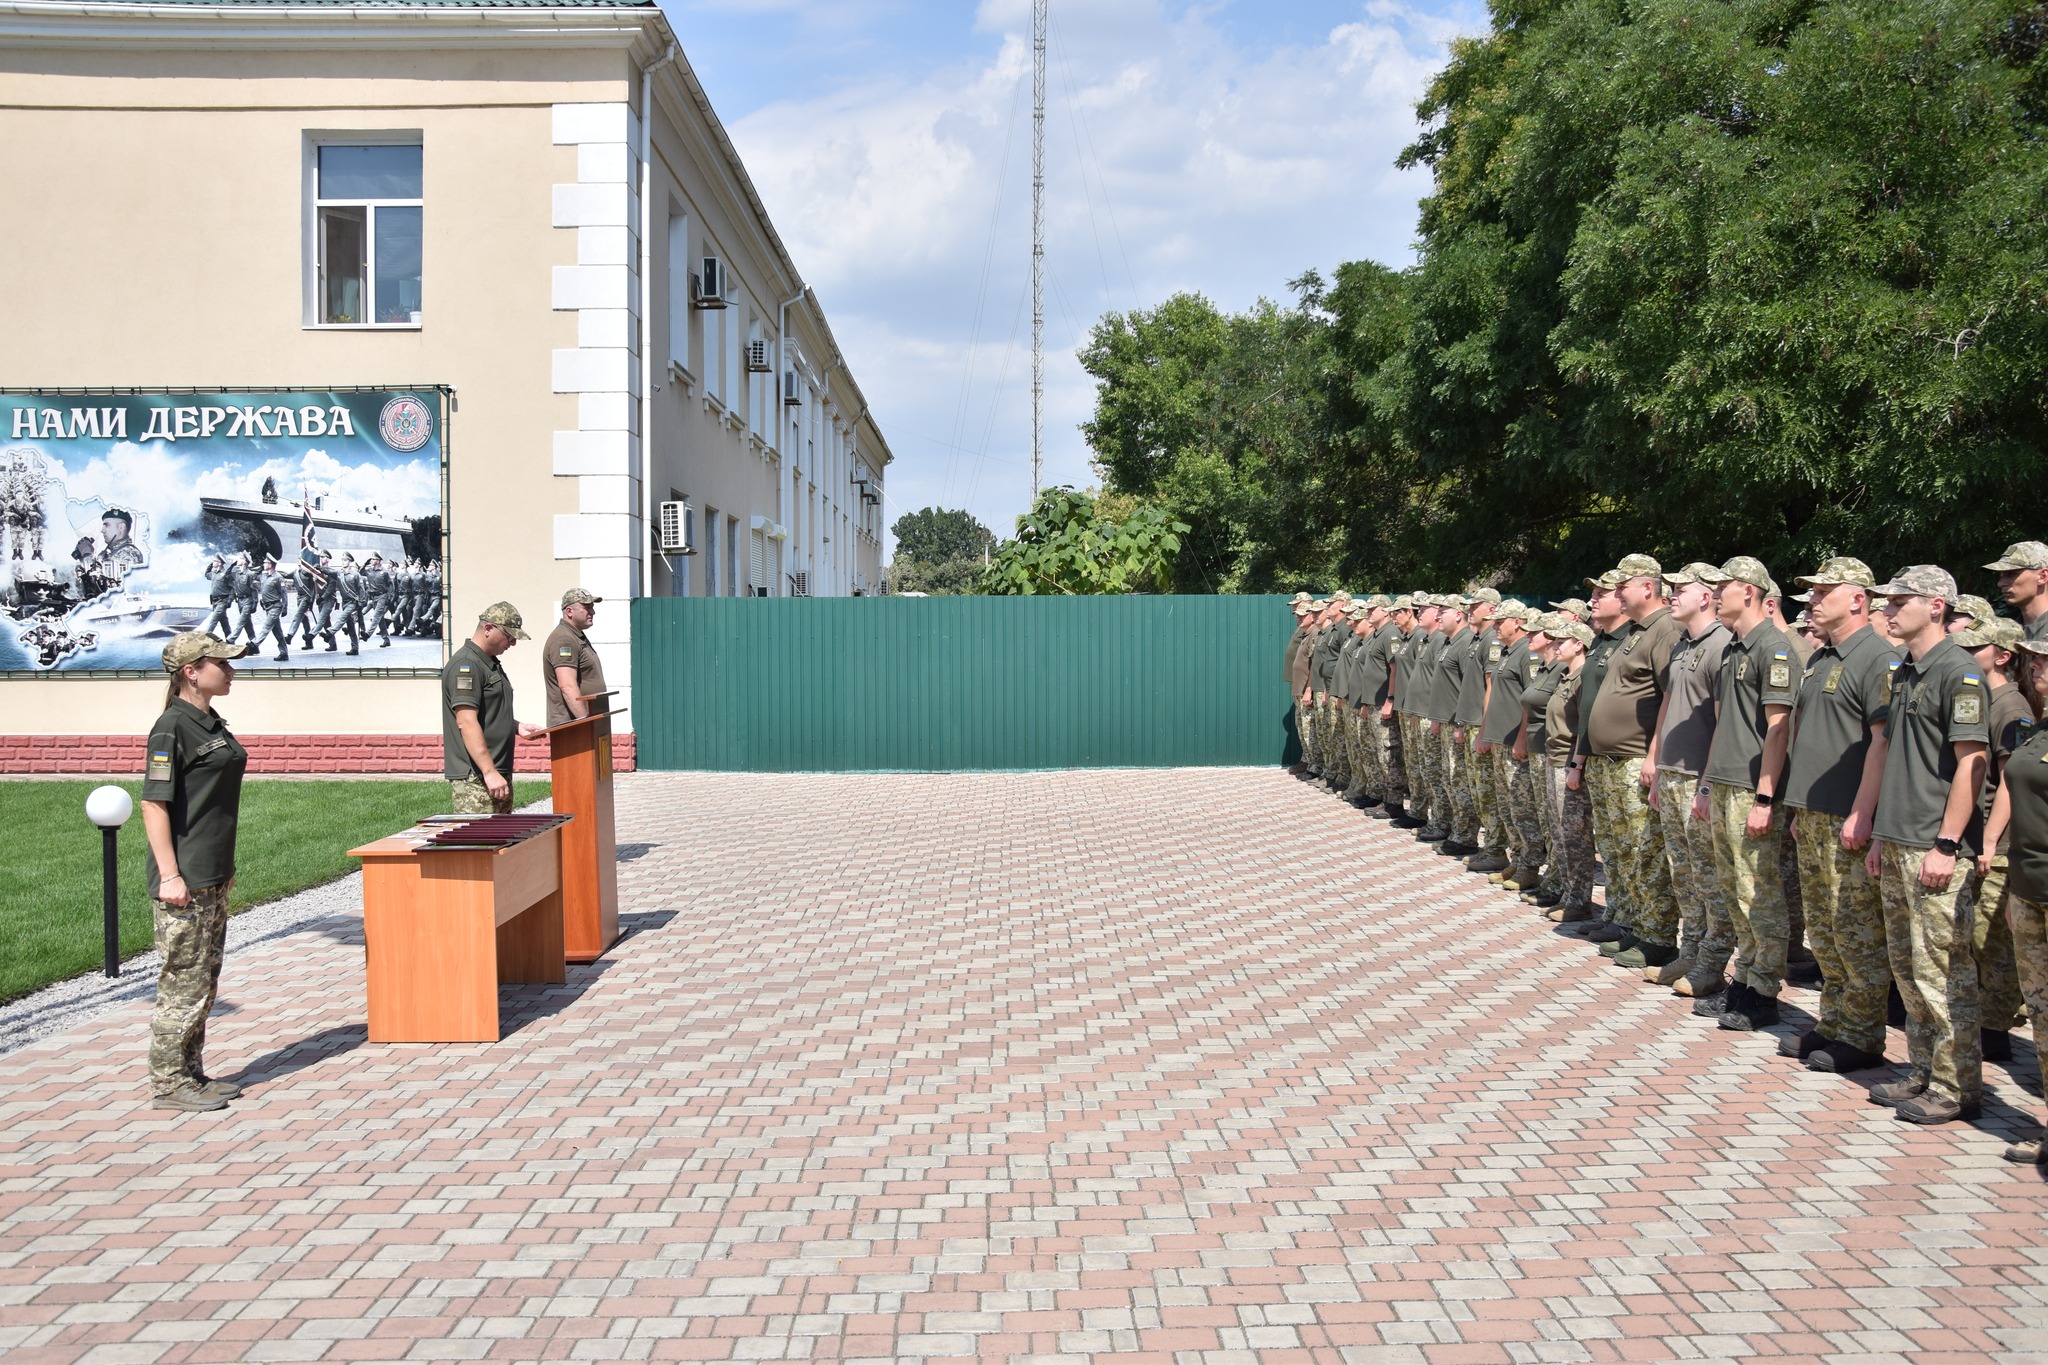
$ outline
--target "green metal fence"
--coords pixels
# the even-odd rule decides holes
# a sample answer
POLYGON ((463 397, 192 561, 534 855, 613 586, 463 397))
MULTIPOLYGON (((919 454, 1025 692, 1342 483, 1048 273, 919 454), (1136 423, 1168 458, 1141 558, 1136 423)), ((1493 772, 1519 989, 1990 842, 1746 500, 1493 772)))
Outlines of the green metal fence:
POLYGON ((1290 762, 1295 751, 1290 703, 1279 666, 1293 617, 1280 597, 1134 597, 715 599, 641 598, 632 603, 632 667, 637 763, 647 769, 754 771, 938 771, 1206 765, 1249 766, 1290 762))

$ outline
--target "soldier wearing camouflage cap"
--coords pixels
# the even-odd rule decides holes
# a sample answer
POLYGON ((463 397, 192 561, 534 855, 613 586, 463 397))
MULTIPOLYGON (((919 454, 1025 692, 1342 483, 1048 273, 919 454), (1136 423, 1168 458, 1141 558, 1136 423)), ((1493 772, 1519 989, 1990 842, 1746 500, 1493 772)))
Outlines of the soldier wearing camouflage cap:
POLYGON ((1468 865, 1475 872, 1498 874, 1499 883, 1517 889, 1535 889, 1548 846, 1542 828, 1540 771, 1532 766, 1525 746, 1520 759, 1513 757, 1517 740, 1522 737, 1527 718, 1522 697, 1535 670, 1528 628, 1532 614, 1518 601, 1500 603, 1493 620, 1495 639, 1487 654, 1489 677, 1475 760, 1486 765, 1485 779, 1491 783, 1492 815, 1486 824, 1486 849, 1468 865))
POLYGON ((1355 740, 1353 798, 1362 808, 1378 812, 1386 806, 1393 783, 1390 772, 1385 714, 1389 714, 1390 645, 1397 632, 1392 620, 1394 599, 1384 594, 1374 594, 1366 600, 1365 638, 1356 658, 1351 718, 1355 740))
POLYGON ((1732 926, 1714 866, 1711 825, 1691 818, 1716 725, 1715 697, 1720 668, 1732 637, 1717 612, 1719 567, 1698 560, 1665 575, 1673 616, 1684 632, 1671 654, 1667 687, 1658 718, 1655 748, 1657 770, 1651 803, 1663 831, 1666 858, 1681 915, 1679 955, 1671 962, 1645 968, 1645 978, 1687 997, 1692 994, 1690 975, 1702 956, 1724 958, 1732 949, 1732 926))
POLYGON ((2027 639, 2036 641, 2048 639, 2048 544, 2038 541, 2023 541, 2008 546, 2000 558, 1983 567, 1999 575, 1998 585, 2005 602, 2017 611, 2027 639))
POLYGON ((1985 765, 1989 733, 1988 697, 1981 670, 1946 632, 1947 613, 1957 594, 1953 578, 1938 566, 1914 564, 1875 589, 1907 656, 1894 673, 1872 847, 1865 864, 1878 878, 1892 972, 1906 1007, 1910 1075, 1870 1091, 1871 1102, 1892 1105, 1903 1120, 1930 1125, 1977 1115, 1981 1104, 1981 1037, 1971 907, 1961 899, 1963 857, 1985 765))
POLYGON ((519 610, 508 602, 496 602, 482 611, 471 637, 452 654, 442 673, 444 772, 451 784, 452 810, 458 814, 510 813, 512 806, 511 778, 517 738, 540 733, 540 727, 516 720, 513 711, 513 689, 498 659, 518 641, 529 639, 519 610))
POLYGON ((1780 1042, 1780 1055, 1804 1059, 1808 1070, 1848 1073, 1883 1065, 1890 966, 1882 904, 1876 881, 1865 866, 1884 758, 1881 738, 1890 702, 1891 677, 1901 661, 1887 639, 1871 627, 1871 602, 1877 579, 1862 560, 1835 556, 1795 582, 1809 591, 1809 617, 1824 641, 1808 659, 1795 700, 1783 798, 1793 824, 1793 842, 1809 941, 1823 977, 1814 1030, 1780 1042))
POLYGON ((547 726, 554 727, 610 708, 601 695, 607 691, 600 657, 586 634, 594 623, 596 607, 603 599, 580 587, 567 590, 561 598, 561 617, 543 645, 543 680, 547 695, 547 726))
POLYGON ((2013 753, 2032 731, 2035 711, 2015 682, 2024 632, 2018 621, 1993 616, 1949 638, 1978 663, 1989 700, 1989 737, 1984 784, 1966 844, 1977 854, 1968 871, 1962 896, 1973 908, 1973 946, 1978 982, 1982 1052, 1987 1061, 2011 1059, 2010 1033, 2024 1004, 2006 901, 2008 878, 2008 847, 1987 844, 1984 835, 1998 788, 2013 753))
POLYGON ((1528 898, 1545 909, 1548 918, 1565 924, 1592 921, 1594 914, 1591 899, 1597 863, 1589 792, 1572 779, 1576 729, 1580 713, 1580 692, 1588 652, 1595 639, 1593 628, 1559 611, 1540 622, 1534 636, 1545 669, 1525 692, 1525 702, 1533 695, 1543 704, 1543 756, 1547 811, 1546 846, 1549 864, 1545 878, 1528 898))
POLYGON ((252 651, 249 645, 228 643, 204 631, 178 633, 162 650, 162 664, 169 677, 165 709, 150 729, 141 795, 147 849, 146 878, 162 965, 152 1017, 148 1066, 153 1108, 190 1112, 219 1110, 241 1093, 232 1083, 207 1079, 202 1065, 207 1018, 215 1001, 224 954, 228 888, 234 876, 240 793, 248 756, 213 705, 231 689, 235 661, 252 651))
MULTIPOLYGON (((1983 848, 2004 851, 2008 869, 2005 918, 2010 932, 2022 990, 2032 1022, 2036 1056, 2048 1056, 2048 726, 2034 725, 2022 738, 2009 759, 1984 830, 1983 848)), ((2029 673, 2036 696, 2048 689, 2048 641, 2024 638, 2019 641, 2021 666, 2029 673)), ((2035 1134, 2017 1140, 2003 1152, 2007 1161, 2048 1163, 2048 1141, 2037 1127, 2035 1134)), ((1988 872, 1992 858, 1979 851, 1978 870, 1988 872)))
POLYGON ((1283 652, 1282 669, 1294 707, 1297 739, 1301 747, 1301 757, 1292 770, 1298 773, 1309 767, 1311 741, 1308 705, 1304 695, 1307 688, 1309 651, 1314 631, 1315 614, 1311 594, 1297 591, 1291 603, 1296 623, 1283 652))

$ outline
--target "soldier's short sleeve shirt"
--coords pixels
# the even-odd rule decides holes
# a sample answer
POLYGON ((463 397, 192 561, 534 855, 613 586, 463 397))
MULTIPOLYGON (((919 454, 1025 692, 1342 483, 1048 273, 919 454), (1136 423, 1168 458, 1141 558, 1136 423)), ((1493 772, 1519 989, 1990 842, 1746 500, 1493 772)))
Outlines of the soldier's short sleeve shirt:
POLYGON ((1397 628, 1387 622, 1369 637, 1360 658, 1358 704, 1378 709, 1389 697, 1391 648, 1400 638, 1397 628))
MULTIPOLYGON (((1983 834, 2003 772, 2017 748, 2031 736, 2036 722, 2032 709, 2017 686, 2006 683, 1993 688, 1990 694, 1989 753, 1978 801, 1964 840, 1973 850, 1983 850, 1983 834)), ((2009 828, 1996 853, 2005 854, 2010 836, 2009 828)), ((1990 907, 1979 907, 1981 912, 1989 913, 1990 907)))
POLYGON ((1669 664, 1663 722, 1658 738, 1658 770, 1697 776, 1704 772, 1716 723, 1715 702, 1721 663, 1732 637, 1726 626, 1716 621, 1702 634, 1682 637, 1674 647, 1669 664))
POLYGON ((1588 731, 1588 721, 1615 653, 1639 628, 1634 622, 1623 620, 1612 633, 1598 634, 1587 651, 1580 673, 1579 684, 1576 693, 1577 709, 1573 716, 1576 751, 1581 756, 1592 753, 1588 731))
POLYGON ((1793 731, 1783 798, 1788 806, 1843 817, 1851 812, 1874 731, 1887 717, 1893 675, 1900 663, 1899 653, 1867 625, 1838 645, 1829 644, 1814 652, 1804 669, 1793 717, 1793 731))
POLYGON ((512 688, 498 661, 477 647, 472 639, 455 651, 442 673, 445 775, 451 780, 481 780, 482 775, 468 753, 457 724, 456 712, 462 709, 476 710, 487 752, 500 776, 511 777, 517 730, 513 709, 512 688))
POLYGON ((1659 608, 1619 641, 1616 649, 1610 654, 1585 724, 1591 753, 1607 757, 1640 758, 1646 755, 1666 686, 1670 659, 1684 631, 1667 608, 1659 608))
POLYGON ((1490 627, 1475 633, 1467 642, 1459 692, 1455 702, 1454 721, 1463 726, 1481 726, 1484 722, 1488 680, 1492 677, 1500 659, 1498 642, 1494 629, 1490 627))
POLYGON ((1525 668, 1527 679, 1524 685, 1521 701, 1527 725, 1526 738, 1527 749, 1532 758, 1541 759, 1547 750, 1549 705, 1567 671, 1567 665, 1560 661, 1546 665, 1532 650, 1525 668))
POLYGON ((1988 743, 1990 732, 1990 699, 1976 660, 1945 637, 1917 660, 1908 657, 1894 673, 1887 727, 1887 751, 1874 825, 1876 838, 1910 848, 1931 848, 1938 834, 1958 763, 1955 746, 1962 743, 1988 743))
POLYGON ((597 652, 583 632, 565 622, 559 622, 543 644, 543 678, 547 696, 547 725, 552 726, 566 723, 575 718, 564 699, 556 672, 557 668, 568 667, 576 671, 578 694, 587 697, 606 691, 601 663, 597 652))
POLYGON ((1528 640, 1524 638, 1506 647, 1494 669, 1492 691, 1487 703, 1480 736, 1489 743, 1507 742, 1521 726, 1525 715, 1523 699, 1531 674, 1528 664, 1532 656, 1528 640))
POLYGON ((1436 654, 1435 675, 1428 712, 1429 719, 1444 723, 1455 723, 1465 670, 1470 658, 1471 632, 1466 628, 1461 628, 1440 645, 1436 654))
MULTIPOLYGON (((247 753, 229 731, 223 717, 176 698, 152 726, 146 750, 141 799, 166 806, 177 870, 191 890, 218 885, 233 877, 240 791, 247 764, 247 753)), ((146 850, 146 886, 151 897, 158 895, 160 878, 153 850, 146 850)))
POLYGON ((1763 619, 1744 636, 1731 640, 1724 656, 1717 689, 1718 717, 1703 778, 1712 784, 1757 789, 1769 706, 1791 707, 1797 700, 1799 672, 1788 639, 1767 619, 1763 619))
POLYGON ((1575 727, 1578 715, 1580 694, 1584 680, 1584 664, 1577 673, 1572 673, 1566 665, 1545 708, 1545 754, 1550 761, 1562 765, 1572 757, 1575 744, 1575 727))
POLYGON ((2008 884, 2011 894, 2039 904, 2048 902, 2048 727, 2037 727, 2024 738, 2008 759, 2004 778, 2012 808, 2005 849, 2008 862, 2008 884))

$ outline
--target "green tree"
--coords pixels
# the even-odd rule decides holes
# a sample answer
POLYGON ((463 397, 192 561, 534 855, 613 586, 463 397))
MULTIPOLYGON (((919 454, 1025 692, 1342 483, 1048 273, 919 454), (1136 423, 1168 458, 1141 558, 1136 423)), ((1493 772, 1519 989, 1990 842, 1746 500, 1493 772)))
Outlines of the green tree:
POLYGON ((929 565, 936 565, 956 561, 973 561, 978 565, 985 551, 994 547, 996 536, 966 510, 927 507, 899 517, 891 528, 896 544, 895 559, 929 565))
POLYGON ((980 559, 954 559, 932 564, 904 558, 899 554, 884 572, 890 594, 919 593, 932 596, 967 595, 975 593, 984 565, 980 559))
POLYGON ((1105 594, 1170 591, 1169 563, 1188 527, 1152 505, 1139 505, 1119 521, 1099 515, 1095 497, 1064 485, 1043 490, 1030 511, 1018 519, 1017 538, 1002 543, 980 581, 979 590, 988 595, 1105 594))

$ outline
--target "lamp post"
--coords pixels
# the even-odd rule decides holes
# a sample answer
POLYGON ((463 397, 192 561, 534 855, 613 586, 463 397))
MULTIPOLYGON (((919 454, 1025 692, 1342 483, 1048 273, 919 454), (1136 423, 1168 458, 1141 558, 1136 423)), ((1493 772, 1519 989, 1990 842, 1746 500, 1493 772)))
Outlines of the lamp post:
POLYGON ((103 854, 103 899, 104 971, 108 978, 119 977, 119 892, 117 840, 119 831, 132 814, 134 804, 128 793, 118 786, 106 785, 94 789, 87 797, 84 809, 89 820, 101 829, 103 854))

